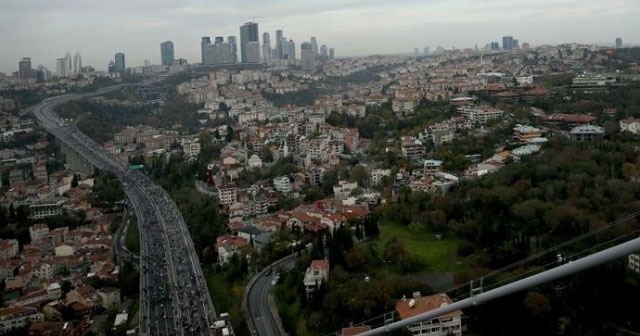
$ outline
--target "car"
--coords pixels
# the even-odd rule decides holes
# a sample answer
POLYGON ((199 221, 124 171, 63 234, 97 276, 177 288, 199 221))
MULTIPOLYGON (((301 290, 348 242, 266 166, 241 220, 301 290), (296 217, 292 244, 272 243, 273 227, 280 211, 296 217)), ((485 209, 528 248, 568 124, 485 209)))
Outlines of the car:
POLYGON ((265 274, 266 275, 268 276, 272 274, 273 271, 270 267, 265 274))

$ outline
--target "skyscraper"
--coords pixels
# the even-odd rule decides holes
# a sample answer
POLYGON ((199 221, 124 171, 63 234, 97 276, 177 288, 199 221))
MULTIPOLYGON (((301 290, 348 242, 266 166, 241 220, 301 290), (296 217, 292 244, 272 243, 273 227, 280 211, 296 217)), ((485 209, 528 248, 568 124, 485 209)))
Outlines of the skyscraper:
POLYGON ((328 56, 328 49, 326 45, 321 45, 320 50, 320 57, 324 59, 325 61, 328 56))
POLYGON ((513 49, 513 36, 505 36, 501 39, 503 40, 502 47, 503 50, 509 50, 513 49))
MULTIPOLYGON (((240 27, 240 40, 241 58, 241 62, 245 63, 249 62, 248 55, 248 44, 251 42, 259 42, 259 35, 258 24, 253 22, 248 22, 240 27)), ((258 54, 259 52, 259 46, 258 48, 258 54)))
POLYGON ((77 74, 82 72, 82 60, 81 55, 78 50, 76 53, 74 54, 73 63, 73 71, 76 75, 77 74))
POLYGON ((257 41, 251 41, 246 44, 246 59, 245 63, 259 63, 260 61, 260 43, 257 41))
POLYGON ((21 80, 24 80, 32 78, 33 76, 32 66, 30 57, 23 57, 19 62, 19 76, 21 80))
POLYGON ((617 37, 615 40, 615 44, 616 48, 622 48, 623 44, 622 38, 621 37, 617 37))
POLYGON ((283 41, 284 37, 283 34, 283 30, 276 30, 276 38, 275 42, 276 42, 275 50, 276 58, 281 59, 283 58, 283 41))
POLYGON ((73 74, 73 66, 71 54, 68 51, 65 55, 66 73, 67 76, 73 74))
POLYGON ((288 43, 288 59, 294 61, 296 60, 296 53, 295 44, 293 40, 290 40, 288 43))
POLYGON ((270 35, 268 32, 264 32, 263 35, 262 54, 264 62, 267 63, 270 61, 271 55, 270 35))
POLYGON ((311 49, 314 54, 314 55, 318 55, 318 46, 317 41, 315 36, 312 36, 310 40, 311 49))
POLYGON ((67 71, 66 58, 60 58, 56 59, 56 73, 58 77, 66 77, 67 75, 67 71))
POLYGON ((210 44, 211 44, 211 40, 210 37, 206 36, 207 37, 202 37, 201 42, 201 63, 204 64, 205 64, 205 47, 210 44))
POLYGON ((223 43, 224 41, 224 37, 222 36, 216 36, 214 42, 214 44, 218 45, 223 43))
POLYGON ((334 48, 329 48, 329 57, 330 59, 334 59, 335 57, 335 52, 334 48))
POLYGON ((123 53, 116 53, 115 56, 115 72, 124 73, 126 67, 125 62, 125 54, 123 53))
POLYGON ((315 54, 312 50, 312 44, 307 42, 303 42, 301 45, 301 69, 304 71, 311 71, 315 70, 315 54))
POLYGON ((228 42, 231 46, 233 54, 233 63, 237 62, 237 41, 236 36, 228 36, 227 39, 228 42))
POLYGON ((160 44, 161 52, 161 64, 167 66, 173 65, 175 60, 174 49, 174 45, 172 41, 166 41, 160 44))

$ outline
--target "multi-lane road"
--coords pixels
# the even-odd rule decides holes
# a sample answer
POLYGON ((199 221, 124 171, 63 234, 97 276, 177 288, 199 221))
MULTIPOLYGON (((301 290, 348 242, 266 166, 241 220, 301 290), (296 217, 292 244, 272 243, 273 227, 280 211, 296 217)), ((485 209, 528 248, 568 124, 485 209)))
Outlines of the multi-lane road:
MULTIPOLYGON (((135 210, 140 228, 141 245, 140 258, 140 282, 139 335, 212 335, 216 315, 192 241, 184 220, 177 207, 166 191, 154 184, 148 177, 137 171, 131 171, 123 164, 104 151, 100 146, 73 126, 67 124, 52 112, 53 108, 70 100, 79 99, 93 94, 67 95, 46 100, 31 109, 44 127, 57 138, 76 151, 97 168, 114 174, 120 181, 135 210)), ((94 94, 102 94, 122 87, 117 86, 98 90, 94 94)))

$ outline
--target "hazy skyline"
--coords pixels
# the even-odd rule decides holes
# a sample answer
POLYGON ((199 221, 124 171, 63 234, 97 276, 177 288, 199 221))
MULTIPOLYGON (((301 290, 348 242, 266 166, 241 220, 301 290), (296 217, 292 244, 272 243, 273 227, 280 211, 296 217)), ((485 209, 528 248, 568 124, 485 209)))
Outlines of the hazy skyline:
POLYGON ((206 0, 125 0, 96 1, 4 0, 0 13, 0 72, 11 73, 17 70, 21 57, 31 57, 34 68, 41 63, 55 73, 55 60, 68 52, 81 51, 84 66, 89 65, 104 71, 116 52, 125 52, 127 67, 141 65, 146 58, 155 64, 160 64, 160 43, 169 40, 174 42, 176 58, 185 58, 191 63, 200 62, 200 41, 202 36, 239 36, 239 27, 247 21, 258 22, 260 34, 267 31, 274 37, 276 29, 283 29, 285 37, 295 40, 297 46, 315 35, 319 44, 335 48, 337 58, 342 56, 410 52, 417 48, 442 46, 447 49, 472 47, 476 44, 480 47, 491 41, 501 41, 501 36, 510 35, 532 45, 564 43, 568 42, 613 44, 616 37, 621 37, 625 45, 637 43, 637 18, 640 14, 640 3, 636 0, 490 0, 397 0, 393 2, 378 0, 242 0, 228 1, 206 0))

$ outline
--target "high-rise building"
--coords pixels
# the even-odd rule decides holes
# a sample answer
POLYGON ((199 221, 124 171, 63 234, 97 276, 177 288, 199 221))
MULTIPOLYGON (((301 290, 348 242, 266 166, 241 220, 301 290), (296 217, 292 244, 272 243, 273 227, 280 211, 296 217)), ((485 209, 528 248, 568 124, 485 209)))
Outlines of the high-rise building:
POLYGON ((517 39, 513 39, 512 44, 512 49, 518 49, 520 48, 519 44, 519 40, 517 39))
POLYGON ((66 75, 69 76, 72 74, 73 74, 73 66, 71 54, 68 51, 65 55, 66 62, 65 60, 66 68, 66 75))
POLYGON ((329 48, 329 59, 334 59, 335 57, 335 52, 334 48, 329 48))
POLYGON ((315 36, 312 36, 310 40, 311 49, 315 56, 316 55, 317 57, 318 53, 318 44, 315 36))
POLYGON ((19 62, 19 76, 21 80, 25 80, 33 78, 33 73, 32 69, 31 58, 29 57, 23 57, 19 62))
POLYGON ((82 60, 81 55, 78 50, 76 53, 74 54, 73 63, 73 73, 76 74, 81 73, 82 71, 82 60))
POLYGON ((522 49, 525 50, 531 49, 530 48, 530 44, 528 42, 524 42, 522 45, 522 49))
POLYGON ((169 66, 174 64, 175 59, 174 50, 174 45, 172 41, 166 41, 160 44, 161 52, 161 64, 165 66, 169 66))
POLYGON ((268 32, 264 32, 263 34, 262 55, 264 62, 267 63, 270 61, 271 55, 270 35, 268 32))
POLYGON ((204 64, 205 64, 205 47, 210 44, 211 44, 211 40, 210 37, 206 36, 201 38, 201 63, 204 64))
POLYGON ((289 40, 288 45, 288 59, 292 61, 295 61, 296 59, 296 53, 295 44, 293 40, 289 40))
POLYGON ((232 46, 229 42, 224 42, 220 44, 209 44, 205 46, 204 53, 204 59, 203 64, 211 65, 216 64, 224 64, 235 63, 236 61, 234 57, 232 46))
POLYGON ((495 51, 499 50, 500 49, 499 42, 491 42, 490 45, 490 50, 495 51))
POLYGON ((312 50, 312 44, 307 42, 303 42, 301 45, 301 69, 304 71, 314 71, 315 69, 315 55, 313 51, 312 50))
POLYGON ((283 55, 283 42, 284 38, 283 34, 283 30, 276 30, 276 43, 275 50, 276 58, 280 59, 284 58, 283 55))
POLYGON ((328 56, 328 49, 326 45, 321 45, 320 50, 320 56, 321 58, 326 59, 328 56))
POLYGON ((260 63, 260 51, 261 47, 259 42, 257 41, 251 41, 246 44, 246 59, 245 63, 260 63))
MULTIPOLYGON (((248 22, 240 27, 240 39, 241 61, 243 63, 249 62, 248 55, 248 47, 247 47, 250 42, 259 42, 259 35, 258 24, 253 22, 248 22)), ((258 55, 259 53, 259 44, 258 46, 258 55)))
POLYGON ((502 47, 503 50, 509 50, 513 49, 513 36, 505 36, 501 39, 503 40, 502 47))
POLYGON ((116 72, 115 65, 114 61, 110 61, 108 65, 108 73, 114 73, 116 72))
POLYGON ((224 37, 222 36, 216 36, 214 42, 214 44, 218 45, 224 43, 224 37))
POLYGON ((67 71, 66 58, 60 58, 56 59, 56 73, 58 77, 66 77, 67 75, 67 71))
POLYGON ((228 43, 231 45, 233 56, 233 63, 237 62, 237 40, 236 36, 228 36, 227 39, 228 43))
POLYGON ((116 53, 115 56, 115 69, 114 67, 115 72, 124 73, 125 71, 126 66, 125 63, 125 54, 123 53, 116 53))
POLYGON ((264 32, 263 35, 263 45, 268 46, 270 46, 270 34, 268 32, 264 32))
POLYGON ((431 52, 430 53, 430 48, 431 47, 427 46, 423 48, 423 55, 425 56, 429 56, 431 52))
POLYGON ((623 44, 622 38, 621 37, 617 37, 615 40, 615 44, 616 48, 622 48, 623 44))

